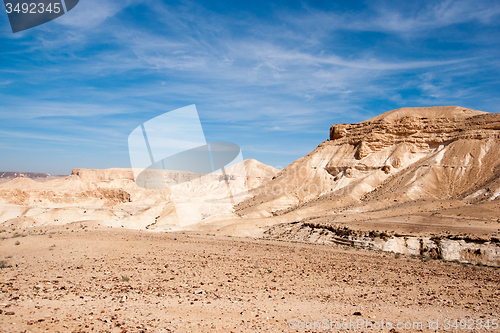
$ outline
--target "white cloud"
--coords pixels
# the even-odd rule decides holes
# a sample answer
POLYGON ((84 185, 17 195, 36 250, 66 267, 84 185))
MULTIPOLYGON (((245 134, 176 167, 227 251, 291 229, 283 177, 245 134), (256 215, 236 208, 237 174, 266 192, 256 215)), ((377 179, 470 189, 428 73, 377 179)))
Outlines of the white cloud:
MULTIPOLYGON (((265 133, 259 140, 266 141, 266 137, 300 133, 324 139, 329 126, 337 120, 356 122, 388 109, 371 109, 370 101, 383 101, 389 105, 446 103, 459 104, 455 99, 483 96, 481 87, 463 87, 460 82, 474 77, 490 68, 498 68, 496 40, 483 36, 484 52, 447 52, 418 44, 428 35, 439 34, 441 28, 459 23, 472 22, 478 26, 495 26, 500 5, 489 3, 474 4, 462 1, 430 2, 412 11, 389 5, 369 8, 357 13, 320 12, 312 9, 299 12, 276 13, 276 21, 270 22, 254 17, 246 21, 209 12, 197 5, 189 4, 182 7, 170 7, 158 1, 148 1, 147 5, 158 15, 155 24, 161 29, 150 29, 147 24, 135 26, 117 19, 107 20, 136 1, 82 0, 74 10, 57 21, 63 25, 61 34, 35 35, 27 56, 45 63, 43 68, 30 63, 24 68, 3 68, 1 74, 16 75, 16 81, 21 82, 24 74, 33 90, 33 96, 3 99, 0 115, 3 119, 36 119, 40 115, 50 118, 73 118, 74 122, 61 123, 79 133, 86 133, 110 142, 131 130, 134 119, 120 121, 82 125, 85 120, 134 113, 141 114, 166 112, 195 102, 208 127, 224 127, 236 137, 240 134, 265 133), (359 44, 341 38, 346 31, 355 37, 360 31, 381 32, 391 41, 385 44, 375 38, 359 44), (43 92, 45 82, 68 82, 69 87, 43 92), (55 103, 66 96, 78 98, 55 103), (414 90, 412 97, 405 96, 405 90, 414 90), (101 49, 104 43, 111 47, 101 49)), ((463 35, 448 35, 446 42, 472 46, 463 35)), ((466 37, 475 41, 476 35, 466 37)))
POLYGON ((478 22, 485 25, 498 25, 498 17, 500 13, 500 3, 493 1, 445 0, 441 1, 421 1, 410 5, 402 2, 396 5, 392 2, 386 1, 369 2, 369 7, 362 11, 355 11, 339 13, 335 12, 328 12, 311 9, 304 14, 292 13, 285 14, 285 20, 290 24, 302 27, 309 32, 314 32, 315 37, 328 35, 329 32, 346 30, 359 31, 372 31, 399 34, 410 36, 456 24, 471 22, 478 22))

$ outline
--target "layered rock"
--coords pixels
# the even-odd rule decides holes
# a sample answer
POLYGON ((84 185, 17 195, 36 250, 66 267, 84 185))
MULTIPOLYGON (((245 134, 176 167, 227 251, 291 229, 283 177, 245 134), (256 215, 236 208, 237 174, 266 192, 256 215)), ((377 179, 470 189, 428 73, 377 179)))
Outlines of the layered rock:
POLYGON ((422 199, 463 199, 479 191, 486 191, 479 198, 493 200, 500 195, 500 115, 453 106, 446 107, 406 108, 390 111, 369 120, 356 124, 341 124, 332 126, 330 130, 330 140, 323 142, 311 153, 293 163, 277 175, 274 180, 253 192, 254 197, 238 206, 240 216, 272 216, 299 210, 309 202, 321 202, 321 207, 309 208, 303 215, 349 205, 363 201, 376 200, 380 207, 396 200, 400 202, 422 199))
MULTIPOLYGON (((179 199, 188 203, 195 199, 202 201, 203 205, 194 205, 190 213, 194 214, 194 219, 210 216, 220 197, 227 196, 227 185, 223 174, 200 175, 184 171, 161 171, 164 176, 162 189, 144 189, 135 183, 133 170, 113 168, 105 170, 91 169, 74 169, 70 176, 41 183, 27 178, 16 178, 8 183, 0 184, 0 222, 7 225, 19 223, 24 226, 56 224, 62 224, 78 221, 99 221, 106 225, 139 229, 146 228, 150 229, 177 225, 179 220, 174 201, 179 199), (165 178, 170 186, 178 186, 174 193, 165 185, 165 178)), ((242 169, 243 178, 238 180, 247 188, 259 186, 271 179, 278 170, 254 160, 247 160, 226 169, 229 176, 232 167, 242 169)), ((229 200, 227 207, 228 214, 232 214, 232 206, 229 200)), ((244 196, 247 192, 238 194, 244 196)))
POLYGON ((357 124, 343 124, 333 125, 330 130, 330 140, 338 144, 350 144, 366 152, 359 156, 361 160, 371 151, 377 151, 389 146, 405 142, 419 145, 437 145, 459 140, 480 140, 490 138, 500 138, 500 120, 499 115, 451 106, 449 107, 407 108, 390 111, 374 118, 357 124))

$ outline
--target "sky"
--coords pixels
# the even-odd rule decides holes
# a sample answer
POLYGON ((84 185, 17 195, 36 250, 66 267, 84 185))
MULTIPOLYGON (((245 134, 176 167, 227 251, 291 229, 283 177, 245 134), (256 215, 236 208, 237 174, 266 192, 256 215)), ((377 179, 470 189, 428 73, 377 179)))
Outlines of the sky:
POLYGON ((231 142, 241 146, 243 156, 280 168, 309 153, 329 137, 329 127, 337 123, 354 123, 368 119, 386 111, 402 107, 453 105, 491 112, 500 112, 500 2, 494 1, 250 1, 81 0, 74 9, 58 19, 28 30, 13 34, 2 4, 0 15, 0 171, 42 172, 65 175, 75 168, 92 168, 131 167, 127 138, 135 128, 155 117, 176 109, 196 104, 206 140, 231 142))

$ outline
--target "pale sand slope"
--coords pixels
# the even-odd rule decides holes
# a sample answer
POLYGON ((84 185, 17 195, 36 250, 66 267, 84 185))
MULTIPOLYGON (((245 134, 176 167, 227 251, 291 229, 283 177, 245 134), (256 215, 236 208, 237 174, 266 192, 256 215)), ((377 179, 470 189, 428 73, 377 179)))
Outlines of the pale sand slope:
MULTIPOLYGON (((193 213, 201 221, 204 216, 214 217, 202 210, 207 206, 213 210, 219 199, 227 196, 227 185, 222 175, 214 174, 201 177, 191 173, 181 172, 167 172, 169 179, 177 181, 196 179, 191 182, 185 182, 175 187, 178 191, 172 192, 168 189, 160 189, 154 190, 141 188, 135 183, 132 169, 119 169, 97 170, 74 169, 71 175, 67 177, 42 183, 26 178, 17 178, 0 186, 0 223, 13 226, 26 227, 37 225, 64 224, 76 221, 98 220, 107 225, 126 228, 167 230, 179 226, 175 206, 173 200, 184 199, 189 201, 198 198, 203 203, 191 205, 193 213)), ((240 202, 247 194, 241 190, 258 186, 271 179, 278 170, 254 160, 245 160, 242 166, 232 166, 227 169, 227 174, 232 177, 232 169, 243 169, 235 181, 243 185, 235 195, 240 194, 240 202)), ((230 200, 228 204, 221 205, 215 213, 226 217, 235 218, 230 200)))
MULTIPOLYGON (((416 258, 341 247, 215 236, 197 235, 190 233, 161 233, 105 228, 88 222, 57 226, 38 227, 13 231, 9 228, 0 234, 6 238, 0 242, 1 261, 6 259, 8 268, 0 269, 0 332, 292 332, 290 325, 293 319, 309 322, 327 319, 337 322, 364 320, 376 322, 423 322, 423 332, 435 332, 428 329, 428 320, 439 320, 441 326, 445 319, 458 319, 489 320, 500 317, 500 270, 438 261, 424 262, 416 258), (17 231, 27 237, 13 237, 17 231)), ((397 329, 392 332, 418 332, 414 329, 397 329)), ((321 329, 311 329, 306 332, 330 331, 321 329)), ((360 327, 356 332, 371 332, 360 327)), ((464 332, 459 329, 452 329, 448 332, 464 332)))
MULTIPOLYGON (((328 226, 344 225, 357 230, 391 230, 402 234, 429 235, 445 232, 472 234, 487 241, 497 237, 499 202, 498 115, 453 107, 396 110, 359 124, 332 126, 330 140, 273 177, 276 171, 259 165, 253 196, 219 219, 208 219, 195 226, 202 235, 192 232, 154 233, 105 227, 106 221, 115 226, 158 228, 169 223, 173 212, 168 191, 139 189, 124 170, 77 170, 69 178, 51 184, 51 190, 29 182, 17 181, 0 190, 2 200, 0 253, 4 268, 0 270, 0 330, 8 332, 28 331, 71 332, 107 331, 112 332, 268 332, 295 331, 290 326, 292 318, 307 322, 328 319, 335 321, 366 320, 377 322, 423 322, 423 332, 430 332, 427 320, 439 320, 439 331, 443 331, 445 319, 465 319, 477 329, 478 320, 500 319, 500 270, 490 267, 463 265, 450 262, 343 247, 336 244, 323 245, 300 242, 300 237, 285 243, 270 239, 232 238, 221 235, 259 235, 277 223, 297 222, 328 226), (74 219, 90 221, 58 225, 74 219)), ((202 182, 200 187, 185 188, 187 194, 211 191, 202 182)), ((324 236, 322 230, 314 235, 316 241, 324 236)), ((391 332, 420 331, 413 329, 396 329, 391 332)), ((309 332, 328 331, 316 328, 309 332)), ((463 332, 460 328, 446 331, 463 332)))
POLYGON ((500 201, 500 115, 451 106, 446 107, 406 108, 390 111, 358 124, 341 124, 332 126, 329 140, 322 143, 314 151, 291 164, 269 182, 251 191, 252 197, 236 206, 236 212, 243 218, 265 218, 269 224, 313 219, 323 223, 342 223, 354 229, 359 228, 397 231, 403 233, 437 233, 446 231, 451 228, 455 233, 475 233, 491 237, 498 237, 500 201))
MULTIPOLYGON (((26 179, 16 179, 0 187, 0 221, 13 226, 60 224, 82 220, 98 220, 109 226, 162 231, 191 228, 231 235, 260 236, 270 226, 280 223, 312 220, 323 223, 345 224, 352 228, 364 230, 385 230, 403 233, 430 235, 451 230, 454 234, 464 233, 492 238, 499 236, 498 214, 500 193, 500 121, 499 115, 456 107, 406 108, 390 111, 358 124, 343 124, 331 126, 330 140, 322 143, 314 151, 280 171, 253 160, 246 160, 244 165, 248 175, 246 182, 250 190, 236 199, 248 198, 233 209, 231 202, 220 203, 227 190, 225 182, 217 175, 181 184, 174 196, 169 190, 145 190, 134 184, 132 171, 124 169, 94 170, 75 169, 71 176, 42 184, 26 179), (173 203, 173 199, 186 200, 189 208, 193 206, 190 200, 201 201, 187 210, 190 221, 200 220, 198 224, 184 228, 178 221, 178 209, 173 203), (214 209, 217 214, 205 214, 214 209)), ((178 173, 175 179, 190 179, 191 175, 178 173)))

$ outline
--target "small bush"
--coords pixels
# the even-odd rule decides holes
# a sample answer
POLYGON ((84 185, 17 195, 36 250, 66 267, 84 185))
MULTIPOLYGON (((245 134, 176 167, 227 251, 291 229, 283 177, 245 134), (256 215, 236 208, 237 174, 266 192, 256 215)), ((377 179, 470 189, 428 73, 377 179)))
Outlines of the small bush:
POLYGON ((1 269, 9 267, 8 264, 9 263, 5 260, 0 260, 0 268, 3 268, 1 269))
POLYGON ((123 275, 122 277, 121 275, 121 281, 126 282, 127 282, 131 279, 127 276, 123 275))
POLYGON ((17 242, 16 240, 15 245, 20 245, 21 244, 18 240, 17 242))

